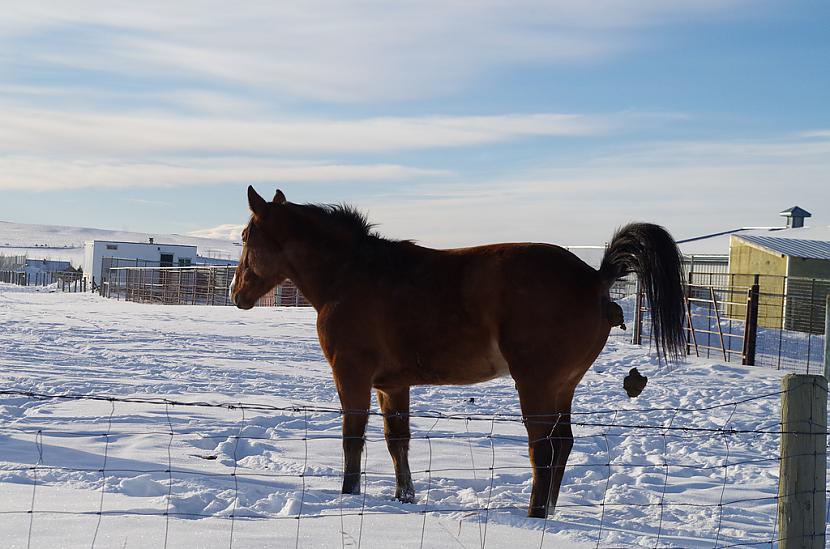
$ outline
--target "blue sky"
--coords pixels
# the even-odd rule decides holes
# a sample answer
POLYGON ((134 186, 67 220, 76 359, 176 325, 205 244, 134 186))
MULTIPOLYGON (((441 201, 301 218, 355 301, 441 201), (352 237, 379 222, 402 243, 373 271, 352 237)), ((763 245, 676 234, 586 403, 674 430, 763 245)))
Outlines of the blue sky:
POLYGON ((664 223, 679 238, 736 227, 780 225, 779 211, 796 204, 813 212, 812 224, 830 225, 830 5, 821 1, 661 0, 454 2, 425 0, 417 3, 350 2, 246 3, 230 11, 223 2, 61 2, 17 3, 0 21, 0 220, 75 225, 165 233, 234 234, 247 217, 244 188, 251 182, 267 197, 278 187, 294 202, 350 202, 365 210, 385 234, 437 246, 528 240, 572 244, 602 244, 616 226, 635 219, 664 223))

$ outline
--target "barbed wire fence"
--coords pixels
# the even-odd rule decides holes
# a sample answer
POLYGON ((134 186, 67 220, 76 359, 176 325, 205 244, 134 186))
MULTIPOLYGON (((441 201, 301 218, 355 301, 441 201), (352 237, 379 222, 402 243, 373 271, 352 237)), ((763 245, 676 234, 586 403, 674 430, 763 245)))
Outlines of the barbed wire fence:
MULTIPOLYGON (((417 516, 411 546, 429 547, 430 517, 442 516, 474 520, 481 549, 487 546, 489 524, 517 524, 538 533, 538 547, 557 545, 551 538, 563 520, 579 529, 599 547, 627 546, 632 540, 649 547, 775 547, 782 541, 773 510, 779 501, 799 495, 780 492, 776 477, 782 459, 777 442, 787 433, 776 416, 754 423, 743 420, 741 412, 766 399, 780 399, 787 390, 749 396, 743 399, 704 407, 676 406, 572 412, 570 420, 577 438, 555 515, 542 520, 524 518, 526 492, 532 467, 510 457, 518 455, 527 462, 523 423, 536 418, 512 414, 463 414, 424 410, 412 412, 412 446, 420 454, 412 471, 421 499, 414 505, 371 504, 368 500, 395 488, 391 465, 370 467, 369 455, 386 454, 383 434, 371 429, 366 432, 361 495, 321 500, 314 491, 330 493, 343 477, 316 461, 341 440, 339 422, 347 412, 331 406, 277 406, 260 403, 189 401, 157 396, 120 397, 95 394, 49 394, 9 389, 0 391, 0 397, 30 401, 96 402, 103 406, 90 429, 54 427, 49 416, 0 425, 0 435, 29 443, 31 463, 5 464, 2 472, 24 474, 32 492, 24 507, 3 506, 0 516, 28 516, 27 547, 35 547, 43 516, 56 515, 95 518, 88 546, 101 548, 100 527, 108 517, 153 517, 163 521, 163 547, 170 546, 171 519, 227 519, 227 547, 234 548, 237 522, 257 520, 289 523, 295 548, 304 546, 303 529, 306 522, 321 519, 339 520, 340 547, 363 546, 365 517, 388 515, 417 516), (108 507, 113 480, 131 475, 153 475, 167 483, 156 494, 165 501, 159 509, 108 507), (49 507, 47 480, 60 474, 101 479, 97 503, 89 509, 49 507), (229 507, 194 510, 176 504, 176 479, 196 477, 226 483, 232 493, 229 507), (117 457, 114 447, 130 437, 157 438, 166 449, 166 458, 151 464, 117 457), (174 451, 193 447, 177 444, 182 438, 202 441, 197 447, 224 448, 225 460, 216 452, 189 456, 220 465, 222 470, 175 466, 174 451), (298 492, 279 512, 260 511, 241 504, 249 491, 298 492), (216 434, 197 420, 176 427, 174 411, 196 410, 238 415, 216 434), (289 463, 283 470, 255 469, 241 460, 257 453, 259 443, 278 445, 289 463), (135 430, 120 428, 119 407, 135 414, 134 406, 142 406, 159 428, 135 430), (48 440, 84 440, 89 464, 73 463, 48 440), (443 492, 460 489, 450 481, 462 475, 473 475, 464 490, 469 496, 453 505, 443 492), (601 490, 569 490, 569 476, 588 480, 601 490), (268 425, 289 425, 284 431, 249 429, 257 418, 270 418, 268 425), (756 524, 748 540, 733 523, 736 517, 756 524), (642 442, 643 455, 620 442, 633 438, 642 442), (344 520, 357 519, 357 535, 347 534, 344 520), (680 445, 695 446, 697 454, 677 450, 680 445), (766 490, 758 488, 757 476, 768 478, 766 490), (711 532, 700 532, 707 519, 714 525, 711 532), (708 479, 707 488, 694 489, 699 479, 708 479), (698 523, 679 525, 684 519, 698 523)), ((806 535, 824 540, 823 527, 806 535)), ((826 494, 826 485, 814 485, 811 491, 826 494)), ((813 427, 789 434, 817 434, 813 427)), ((816 421, 826 435, 826 422, 819 417, 816 421)))

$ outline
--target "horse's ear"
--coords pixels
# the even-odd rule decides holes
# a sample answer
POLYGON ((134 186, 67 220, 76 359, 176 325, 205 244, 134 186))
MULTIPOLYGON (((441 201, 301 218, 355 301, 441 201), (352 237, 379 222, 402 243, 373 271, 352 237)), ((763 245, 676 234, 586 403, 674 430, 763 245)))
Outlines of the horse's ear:
POLYGON ((257 193, 253 187, 249 185, 247 195, 248 193, 248 198, 249 206, 250 210, 256 215, 262 216, 266 213, 267 207, 267 202, 257 193))
POLYGON ((277 189, 273 201, 273 203, 281 205, 286 203, 288 201, 287 200, 284 194, 281 190, 277 189))

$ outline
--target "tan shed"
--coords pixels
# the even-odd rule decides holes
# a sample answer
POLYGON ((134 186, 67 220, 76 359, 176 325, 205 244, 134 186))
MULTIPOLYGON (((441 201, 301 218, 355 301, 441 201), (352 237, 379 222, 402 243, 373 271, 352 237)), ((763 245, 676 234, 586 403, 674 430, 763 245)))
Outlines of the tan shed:
POLYGON ((754 275, 758 273, 760 294, 758 323, 760 327, 779 328, 814 333, 824 333, 824 303, 830 288, 830 227, 801 227, 760 234, 742 234, 731 237, 730 248, 729 269, 733 286, 749 286, 753 283, 754 275))

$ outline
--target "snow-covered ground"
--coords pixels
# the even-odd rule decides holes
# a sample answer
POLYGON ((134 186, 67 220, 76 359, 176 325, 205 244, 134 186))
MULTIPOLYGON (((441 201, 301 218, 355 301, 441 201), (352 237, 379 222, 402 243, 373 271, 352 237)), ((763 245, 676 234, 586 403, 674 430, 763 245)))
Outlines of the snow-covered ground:
POLYGON ((259 308, 246 312, 230 307, 144 305, 106 300, 94 295, 53 293, 0 284, 0 390, 217 403, 256 403, 287 410, 261 410, 85 400, 39 399, 0 393, 0 540, 8 547, 90 547, 146 547, 206 547, 421 547, 655 547, 769 546, 775 537, 780 371, 698 361, 667 369, 646 351, 613 338, 577 391, 574 416, 576 441, 556 512, 547 521, 524 517, 531 483, 524 432, 512 380, 502 379, 474 386, 420 387, 412 390, 414 417, 411 461, 419 501, 408 506, 394 501, 394 479, 379 416, 369 420, 364 494, 341 497, 340 415, 336 395, 316 339, 313 309, 259 308), (622 377, 635 365, 650 381, 640 399, 629 400, 622 389, 622 377))

